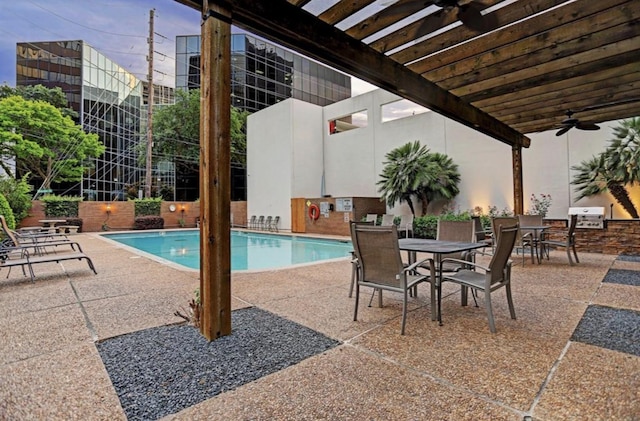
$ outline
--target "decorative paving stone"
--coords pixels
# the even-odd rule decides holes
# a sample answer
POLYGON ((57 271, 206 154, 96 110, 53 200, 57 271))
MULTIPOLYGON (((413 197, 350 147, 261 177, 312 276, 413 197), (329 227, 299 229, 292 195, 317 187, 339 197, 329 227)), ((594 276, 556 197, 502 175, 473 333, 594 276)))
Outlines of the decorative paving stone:
POLYGON ((257 308, 245 308, 232 312, 233 331, 230 335, 208 342, 194 326, 182 325, 153 328, 109 339, 96 345, 126 414, 129 420, 155 420, 194 405, 209 398, 290 366, 310 357, 337 346, 339 342, 298 324, 257 308))
POLYGON ((621 269, 609 269, 603 281, 607 283, 614 283, 628 285, 636 286, 640 286, 640 271, 621 269))
POLYGON ((623 261, 640 262, 640 255, 635 255, 621 254, 617 256, 617 260, 623 261))
POLYGON ((590 305, 585 312, 570 340, 601 347, 634 355, 640 356, 640 312, 631 310, 613 308, 595 305, 590 305))

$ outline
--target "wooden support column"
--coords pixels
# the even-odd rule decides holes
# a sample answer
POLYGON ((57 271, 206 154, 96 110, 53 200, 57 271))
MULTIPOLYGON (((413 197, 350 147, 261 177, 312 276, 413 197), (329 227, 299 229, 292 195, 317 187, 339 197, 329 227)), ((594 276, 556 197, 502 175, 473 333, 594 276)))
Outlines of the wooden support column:
POLYGON ((515 215, 524 214, 523 184, 522 161, 522 146, 512 146, 512 157, 513 179, 514 208, 515 215))
POLYGON ((200 252, 201 260, 200 264, 201 332, 209 341, 231 333, 231 306, 230 219, 230 85, 231 81, 230 66, 231 15, 229 10, 206 0, 203 3, 203 16, 201 54, 200 166, 200 252))

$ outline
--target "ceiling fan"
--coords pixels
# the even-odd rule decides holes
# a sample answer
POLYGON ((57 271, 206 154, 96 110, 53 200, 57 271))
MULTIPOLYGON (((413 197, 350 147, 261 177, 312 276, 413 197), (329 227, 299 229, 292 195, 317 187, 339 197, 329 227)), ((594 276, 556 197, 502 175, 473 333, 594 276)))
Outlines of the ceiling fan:
POLYGON ((578 119, 572 117, 574 112, 568 109, 565 114, 566 114, 567 118, 561 122, 562 127, 560 129, 556 134, 556 136, 560 136, 564 134, 570 130, 570 129, 575 128, 582 130, 599 130, 600 128, 599 126, 593 123, 588 123, 582 122, 578 119))
POLYGON ((482 15, 481 11, 487 7, 477 1, 471 1, 462 3, 458 0, 433 0, 433 4, 444 9, 450 10, 454 8, 458 8, 457 17, 468 29, 480 32, 485 32, 497 26, 497 21, 494 14, 490 14, 482 15))

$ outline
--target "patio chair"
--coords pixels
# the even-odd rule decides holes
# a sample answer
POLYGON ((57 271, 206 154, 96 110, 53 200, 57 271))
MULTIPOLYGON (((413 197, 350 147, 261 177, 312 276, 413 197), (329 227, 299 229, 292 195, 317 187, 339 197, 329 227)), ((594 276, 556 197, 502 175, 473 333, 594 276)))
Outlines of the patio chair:
POLYGON ((388 227, 394 225, 395 215, 389 214, 386 214, 382 215, 381 225, 379 226, 388 227))
POLYGON ((268 228, 269 231, 278 232, 278 226, 280 218, 279 216, 275 216, 269 225, 268 228))
POLYGON ((260 230, 261 230, 264 224, 264 219, 266 218, 262 215, 260 215, 257 220, 255 224, 253 229, 260 230))
POLYGON ((564 240, 557 240, 545 239, 541 241, 541 245, 542 255, 546 254, 548 260, 549 258, 549 247, 564 247, 566 250, 568 259, 571 266, 575 265, 571 256, 571 252, 572 250, 576 263, 580 263, 577 255, 576 246, 575 231, 577 223, 577 215, 573 214, 570 218, 569 223, 569 227, 564 240))
MULTIPOLYGON (((534 260, 534 247, 532 233, 523 233, 522 231, 518 230, 516 241, 514 245, 514 249, 518 254, 521 249, 522 253, 522 263, 524 266, 525 260, 525 249, 529 249, 532 261, 534 260)), ((493 238, 496 239, 496 231, 499 226, 507 226, 518 225, 518 217, 494 217, 492 220, 492 228, 493 238)))
POLYGON ((397 227, 394 225, 390 227, 378 227, 355 224, 352 229, 355 251, 359 264, 360 271, 356 284, 356 291, 354 317, 354 321, 357 321, 357 316, 361 286, 370 287, 375 289, 392 291, 402 294, 402 311, 401 334, 404 335, 405 331, 408 298, 410 289, 422 282, 430 282, 432 302, 435 295, 435 268, 433 259, 429 258, 416 262, 409 266, 405 267, 401 257, 398 241, 397 227), (429 261, 429 274, 423 274, 418 271, 420 266, 424 264, 429 261))
MULTIPOLYGON (((348 297, 351 298, 353 294, 355 283, 359 278, 360 269, 359 262, 356 255, 355 249, 351 251, 351 258, 352 270, 350 288, 348 297)), ((355 248, 355 235, 354 230, 356 225, 372 226, 376 225, 374 221, 350 221, 350 231, 352 242, 355 248)))
POLYGON ((256 215, 252 215, 250 219, 247 222, 247 228, 250 229, 254 229, 255 226, 257 222, 257 217, 256 215))
POLYGON ((483 227, 481 218, 478 216, 472 216, 472 220, 474 224, 475 242, 482 242, 487 244, 487 246, 491 246, 492 242, 492 239, 490 235, 486 235, 488 234, 484 227, 483 227))
POLYGON ((406 215, 401 215, 400 217, 400 221, 398 227, 398 231, 405 231, 405 238, 409 238, 409 233, 411 233, 411 237, 413 237, 413 226, 414 216, 413 214, 410 214, 406 215))
POLYGON ((373 225, 375 225, 377 224, 377 220, 378 216, 377 214, 367 214, 366 217, 365 222, 373 222, 373 225))
POLYGON ((270 230, 271 225, 273 217, 271 216, 267 216, 263 223, 262 229, 265 230, 270 230))
POLYGON ((538 238, 538 234, 536 230, 526 229, 521 227, 532 226, 543 226, 543 215, 518 215, 518 224, 520 228, 521 235, 524 237, 530 238, 532 243, 532 248, 535 252, 536 257, 539 263, 540 257, 538 250, 539 241, 543 238, 538 238))
POLYGON ((498 233, 496 239, 496 246, 492 257, 487 267, 472 262, 446 258, 442 260, 442 264, 458 264, 469 266, 469 269, 463 269, 457 272, 448 273, 441 275, 441 281, 438 286, 437 300, 441 300, 441 285, 445 282, 451 282, 459 284, 462 288, 461 305, 466 307, 469 287, 473 291, 484 292, 485 303, 490 331, 496 333, 495 323, 492 310, 491 293, 503 287, 505 288, 509 310, 512 319, 516 319, 510 284, 511 268, 512 263, 509 259, 515 244, 518 233, 518 225, 507 226, 499 225, 495 229, 498 233))
MULTIPOLYGON (((436 239, 443 241, 454 241, 471 243, 475 241, 475 230, 472 220, 460 221, 461 220, 455 221, 443 220, 439 219, 437 226, 437 234, 436 239)), ((472 259, 473 254, 466 252, 443 254, 444 258, 456 259, 466 261, 472 259)), ((440 269, 443 272, 454 272, 459 270, 466 266, 456 263, 448 262, 441 264, 440 269)))

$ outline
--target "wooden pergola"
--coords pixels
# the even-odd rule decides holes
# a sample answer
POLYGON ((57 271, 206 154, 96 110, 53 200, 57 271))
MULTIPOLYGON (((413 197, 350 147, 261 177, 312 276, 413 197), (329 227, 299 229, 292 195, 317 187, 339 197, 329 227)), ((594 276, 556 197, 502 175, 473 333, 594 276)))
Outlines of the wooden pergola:
POLYGON ((210 340, 231 333, 230 274, 230 138, 229 134, 230 92, 230 46, 231 24, 248 30, 430 109, 509 145, 512 149, 514 211, 523 212, 522 169, 522 149, 531 146, 526 134, 559 128, 569 109, 583 122, 596 123, 640 115, 640 1, 632 0, 342 0, 175 0, 199 11, 203 15, 201 73, 202 88, 200 197, 201 202, 201 294, 203 309, 201 332, 210 340))

